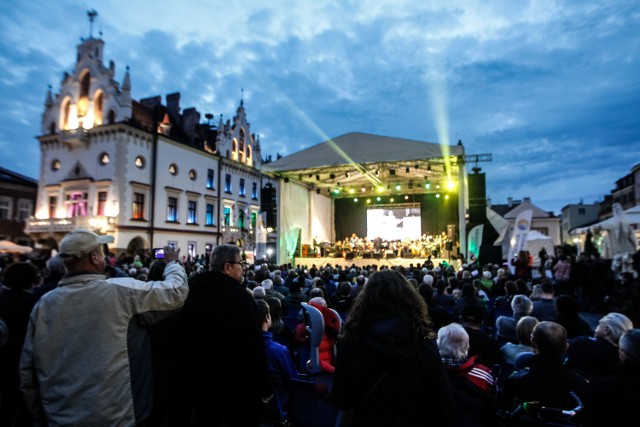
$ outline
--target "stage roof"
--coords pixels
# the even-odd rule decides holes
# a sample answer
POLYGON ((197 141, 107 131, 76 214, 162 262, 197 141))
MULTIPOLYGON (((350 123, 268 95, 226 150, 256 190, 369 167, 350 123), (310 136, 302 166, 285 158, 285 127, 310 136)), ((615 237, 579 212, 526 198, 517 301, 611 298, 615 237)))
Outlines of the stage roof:
POLYGON ((382 187, 389 191, 410 191, 417 194, 429 193, 439 191, 436 187, 446 185, 447 180, 452 180, 457 188, 458 174, 458 164, 464 161, 464 147, 461 143, 449 145, 360 133, 349 133, 323 142, 272 162, 262 164, 262 171, 278 177, 299 182, 325 193, 340 189, 342 197, 353 197, 353 194, 368 195, 379 192, 378 188, 382 187), (425 188, 426 182, 430 182, 430 188, 425 188), (395 190, 396 185, 400 186, 402 190, 395 190))

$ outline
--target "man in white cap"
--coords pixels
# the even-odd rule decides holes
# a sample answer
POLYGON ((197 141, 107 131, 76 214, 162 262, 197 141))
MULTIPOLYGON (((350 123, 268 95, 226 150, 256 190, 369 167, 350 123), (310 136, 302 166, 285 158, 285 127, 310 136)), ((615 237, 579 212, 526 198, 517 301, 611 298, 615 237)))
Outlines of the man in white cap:
POLYGON ((59 245, 60 255, 65 261, 68 272, 60 281, 57 288, 44 295, 32 310, 20 364, 21 388, 37 425, 117 426, 135 426, 149 416, 152 406, 152 384, 150 356, 145 329, 141 326, 154 323, 182 307, 188 294, 187 276, 183 267, 178 263, 179 251, 169 246, 165 247, 165 259, 164 281, 142 282, 129 277, 107 278, 104 273, 106 264, 103 246, 114 241, 113 236, 99 235, 87 229, 75 229, 65 236, 59 245))

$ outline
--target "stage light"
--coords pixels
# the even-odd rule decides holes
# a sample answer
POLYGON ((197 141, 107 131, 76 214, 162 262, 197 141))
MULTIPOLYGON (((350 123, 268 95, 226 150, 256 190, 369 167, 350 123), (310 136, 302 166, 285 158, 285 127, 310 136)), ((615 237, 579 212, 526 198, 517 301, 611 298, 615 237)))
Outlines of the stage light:
POLYGON ((334 194, 338 194, 340 193, 340 189, 338 188, 336 188, 333 190, 334 194))
POLYGON ((378 193, 379 192, 380 193, 384 191, 384 187, 380 186, 377 188, 378 193))
POLYGON ((404 197, 405 200, 408 200, 409 198, 408 194, 407 196, 406 194, 404 197))
POLYGON ((366 201, 367 204, 370 204, 371 202, 370 198, 369 200, 368 198, 366 201))
POLYGON ((430 189, 431 185, 428 181, 425 183, 425 188, 428 189, 430 189))
POLYGON ((358 198, 357 197, 353 199, 354 202, 358 202, 358 198))
POLYGON ((435 197, 438 198, 440 198, 440 194, 438 192, 435 197))
POLYGON ((376 201, 380 202, 381 201, 381 197, 379 196, 377 196, 376 199, 376 201))
POLYGON ((394 202, 394 198, 392 198, 394 197, 390 198, 390 202, 393 203, 394 202))
POLYGON ((447 187, 451 190, 455 188, 455 185, 453 181, 448 181, 447 187))
POLYGON ((436 189, 439 189, 440 187, 440 185, 438 184, 436 184, 436 189))
POLYGON ((361 191, 364 192, 366 191, 366 187, 362 186, 364 187, 361 187, 361 191))
POLYGON ((349 191, 350 194, 352 194, 356 191, 352 188, 350 188, 349 191))
POLYGON ((445 199, 449 199, 449 195, 447 193, 445 196, 445 199))
POLYGON ((401 186, 400 184, 396 184, 395 188, 398 192, 399 191, 401 190, 401 186))

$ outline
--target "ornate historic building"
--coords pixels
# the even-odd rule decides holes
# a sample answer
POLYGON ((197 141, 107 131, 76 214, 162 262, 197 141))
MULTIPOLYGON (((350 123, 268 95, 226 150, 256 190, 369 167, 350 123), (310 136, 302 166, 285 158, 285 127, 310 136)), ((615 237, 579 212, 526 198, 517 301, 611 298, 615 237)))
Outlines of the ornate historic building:
POLYGON ((180 109, 180 93, 167 94, 164 106, 160 96, 135 101, 131 96, 132 80, 129 69, 125 71, 121 85, 116 79, 115 62, 103 63, 104 41, 91 35, 78 45, 75 69, 70 73, 65 72, 58 93, 48 90, 42 122, 40 141, 42 154, 35 214, 28 222, 26 232, 44 248, 55 248, 64 234, 76 227, 84 227, 115 236, 113 251, 132 253, 169 244, 180 246, 184 255, 202 254, 221 243, 233 242, 249 249, 255 244, 255 225, 260 206, 260 192, 264 175, 260 171, 262 162, 259 141, 252 132, 241 100, 233 119, 211 125, 212 115, 206 114, 207 123, 201 123, 201 114, 194 108, 180 109))

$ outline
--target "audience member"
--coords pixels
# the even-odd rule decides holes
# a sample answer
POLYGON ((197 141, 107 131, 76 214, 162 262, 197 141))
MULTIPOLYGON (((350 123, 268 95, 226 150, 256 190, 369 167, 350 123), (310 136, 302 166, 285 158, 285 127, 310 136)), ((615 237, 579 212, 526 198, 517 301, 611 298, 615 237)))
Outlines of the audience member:
MULTIPOLYGON (((586 379, 564 366, 565 353, 568 346, 566 329, 556 322, 544 321, 539 323, 534 327, 531 340, 535 354, 529 359, 528 366, 514 372, 505 380, 500 393, 500 400, 503 404, 512 409, 517 405, 527 402, 539 402, 542 406, 561 409, 572 409, 579 406, 571 393, 575 393, 583 404, 584 409, 578 413, 573 421, 577 421, 583 425, 591 425, 590 410, 593 400, 592 392, 589 383, 586 379)), ((549 415, 550 421, 558 421, 554 416, 549 415)))
POLYGON ((19 363, 31 311, 36 301, 32 294, 32 288, 40 282, 39 270, 30 262, 17 262, 9 265, 3 272, 0 293, 0 317, 5 321, 8 332, 7 344, 0 349, 0 426, 26 426, 31 422, 29 414, 20 390, 19 363))
POLYGON ((237 245, 223 244, 213 249, 209 266, 210 270, 189 278, 189 294, 181 316, 181 334, 183 339, 185 378, 185 389, 189 394, 189 399, 193 407, 193 421, 196 426, 256 426, 258 422, 258 411, 262 402, 272 396, 267 370, 267 362, 261 325, 255 301, 242 284, 243 274, 241 251, 237 245))
POLYGON ((516 334, 518 338, 518 343, 506 342, 501 348, 502 355, 505 363, 510 365, 512 369, 515 365, 516 356, 521 353, 526 352, 533 352, 533 349, 531 345, 531 336, 533 329, 537 323, 539 323, 537 318, 530 316, 523 316, 518 321, 516 327, 516 334))
POLYGON ((628 317, 619 313, 612 312, 602 317, 599 321, 593 336, 579 336, 570 340, 567 355, 566 366, 578 372, 591 381, 607 374, 616 372, 621 366, 618 349, 620 337, 628 330, 632 329, 634 325, 628 317))
POLYGON ((595 424, 599 426, 633 426, 637 421, 637 405, 640 400, 640 329, 631 329, 624 332, 619 341, 619 356, 621 364, 621 370, 601 378, 594 384, 595 424))
POLYGON ((539 298, 532 302, 533 306, 531 313, 531 315, 540 321, 557 321, 555 308, 554 291, 553 283, 546 281, 538 286, 540 286, 540 294, 539 298))
POLYGON ((57 254, 46 261, 46 274, 43 283, 33 288, 32 293, 35 300, 38 300, 41 296, 57 287, 59 280, 68 272, 62 258, 59 254, 57 254))
POLYGON ((430 328, 425 301, 399 272, 387 268, 373 274, 354 304, 344 327, 344 333, 339 342, 335 374, 331 398, 340 410, 351 410, 353 425, 389 425, 418 426, 427 423, 435 425, 449 425, 453 415, 453 400, 449 382, 430 328))
POLYGON ((518 343, 518 338, 516 328, 517 323, 521 317, 530 315, 532 310, 532 301, 525 295, 519 294, 514 296, 511 302, 511 308, 513 312, 513 316, 501 316, 497 318, 495 323, 496 329, 496 337, 501 345, 503 345, 507 342, 518 343))
POLYGON ((495 425, 495 409, 496 387, 494 375, 492 369, 477 362, 477 356, 468 357, 469 343, 469 336, 463 327, 457 323, 452 323, 439 329, 437 335, 437 342, 442 361, 446 368, 453 393, 455 404, 454 421, 452 425, 462 427, 491 427, 495 425))
POLYGON ((106 278, 104 274, 106 264, 103 246, 115 239, 111 236, 100 236, 89 230, 75 229, 64 237, 60 243, 60 256, 64 259, 68 272, 60 281, 57 288, 45 294, 33 309, 20 363, 21 387, 36 423, 55 425, 135 425, 148 418, 152 407, 152 376, 149 362, 150 354, 146 330, 136 322, 138 315, 146 314, 146 322, 152 322, 154 317, 179 308, 183 305, 188 293, 186 272, 178 262, 179 251, 169 246, 165 247, 165 281, 149 283, 136 281, 132 278, 106 278))
POLYGON ((488 366, 495 367, 502 365, 503 361, 500 349, 499 343, 491 333, 483 327, 485 319, 483 310, 476 305, 469 305, 463 309, 458 321, 465 329, 469 337, 470 347, 468 353, 469 356, 478 356, 478 361, 488 366))
MULTIPOLYGON (((418 291, 425 301, 427 305, 429 317, 432 323, 432 328, 436 331, 442 327, 452 322, 451 314, 444 308, 434 302, 434 289, 429 283, 423 282, 418 286, 418 291)), ((431 277, 431 281, 433 280, 432 276, 427 276, 424 277, 431 277)))
POLYGON ((285 420, 288 408, 289 396, 289 380, 298 378, 298 373, 287 347, 273 340, 273 335, 269 330, 271 327, 271 320, 269 304, 264 300, 256 300, 256 304, 258 312, 258 318, 261 322, 262 335, 264 342, 267 360, 268 373, 269 379, 276 404, 280 410, 277 420, 285 420))
POLYGON ((579 309, 580 309, 578 301, 573 297, 569 295, 560 295, 555 298, 555 309, 557 322, 564 326, 570 339, 580 336, 591 336, 594 332, 590 325, 580 316, 579 309))

